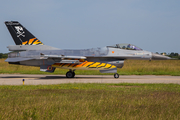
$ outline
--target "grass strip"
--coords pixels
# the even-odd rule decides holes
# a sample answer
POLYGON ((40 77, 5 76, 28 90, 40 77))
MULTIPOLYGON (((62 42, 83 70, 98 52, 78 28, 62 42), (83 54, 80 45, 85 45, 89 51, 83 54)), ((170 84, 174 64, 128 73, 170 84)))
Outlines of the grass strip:
POLYGON ((180 85, 176 84, 135 84, 131 83, 111 84, 100 84, 96 83, 92 84, 72 84, 68 84, 52 85, 39 85, 35 86, 31 85, 13 86, 5 86, 7 85, 0 86, 0 119, 64 119, 116 119, 134 119, 132 120, 141 119, 180 119, 180 85))
MULTIPOLYGON (((125 60, 124 67, 120 69, 118 69, 118 73, 121 75, 169 75, 180 76, 180 61, 178 60, 162 60, 156 61, 138 60, 125 60)), ((69 69, 61 69, 57 68, 54 73, 41 72, 39 67, 25 66, 19 65, 15 65, 9 64, 3 60, 6 60, 4 59, 0 59, 0 74, 60 74, 65 75, 68 70, 69 69)), ((113 75, 113 73, 101 73, 97 70, 76 70, 76 75, 113 75)))

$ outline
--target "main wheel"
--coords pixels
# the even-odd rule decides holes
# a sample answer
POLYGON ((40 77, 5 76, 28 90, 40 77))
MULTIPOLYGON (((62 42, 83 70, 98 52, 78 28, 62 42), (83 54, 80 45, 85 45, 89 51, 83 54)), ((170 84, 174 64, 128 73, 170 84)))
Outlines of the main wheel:
POLYGON ((75 75, 75 72, 73 72, 73 79, 75 75))
POLYGON ((74 72, 70 71, 69 71, 66 73, 66 77, 69 78, 74 78, 75 74, 74 72))
POLYGON ((114 78, 119 78, 119 74, 117 73, 115 73, 114 76, 114 78))

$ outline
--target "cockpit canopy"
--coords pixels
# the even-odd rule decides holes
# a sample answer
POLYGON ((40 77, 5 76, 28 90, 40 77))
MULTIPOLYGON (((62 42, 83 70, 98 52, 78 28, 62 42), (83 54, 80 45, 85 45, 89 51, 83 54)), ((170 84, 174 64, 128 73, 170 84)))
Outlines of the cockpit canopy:
POLYGON ((141 51, 142 49, 132 44, 117 44, 112 46, 108 46, 106 47, 116 48, 130 50, 137 50, 141 51))

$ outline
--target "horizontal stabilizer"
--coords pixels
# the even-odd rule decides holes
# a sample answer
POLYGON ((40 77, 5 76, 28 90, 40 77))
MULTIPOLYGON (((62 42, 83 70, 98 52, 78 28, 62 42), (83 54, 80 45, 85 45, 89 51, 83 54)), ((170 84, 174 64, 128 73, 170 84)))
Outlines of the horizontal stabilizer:
POLYGON ((17 57, 15 58, 8 58, 4 61, 9 62, 18 62, 22 61, 33 60, 35 58, 27 58, 17 57))
POLYGON ((35 46, 37 45, 30 45, 32 46, 28 45, 23 46, 25 45, 13 45, 6 47, 10 50, 8 51, 21 51, 34 50, 59 50, 61 49, 57 48, 45 45, 41 45, 35 46))

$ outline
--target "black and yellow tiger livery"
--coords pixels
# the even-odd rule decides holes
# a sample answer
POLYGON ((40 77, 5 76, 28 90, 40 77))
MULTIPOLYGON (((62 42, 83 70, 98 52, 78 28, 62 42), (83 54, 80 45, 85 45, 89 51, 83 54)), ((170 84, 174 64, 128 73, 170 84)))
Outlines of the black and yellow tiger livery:
POLYGON ((31 38, 33 39, 29 39, 29 41, 22 42, 22 45, 43 45, 43 43, 36 38, 31 38))
POLYGON ((80 64, 75 64, 71 63, 73 64, 59 63, 55 63, 51 66, 54 67, 60 68, 75 69, 85 69, 94 70, 94 69, 98 70, 102 70, 113 69, 117 67, 111 64, 106 63, 94 62, 90 62, 86 61, 80 64))
POLYGON ((5 23, 14 41, 16 45, 42 45, 44 44, 40 41, 32 34, 24 27, 18 22, 16 21, 6 21, 5 23))

